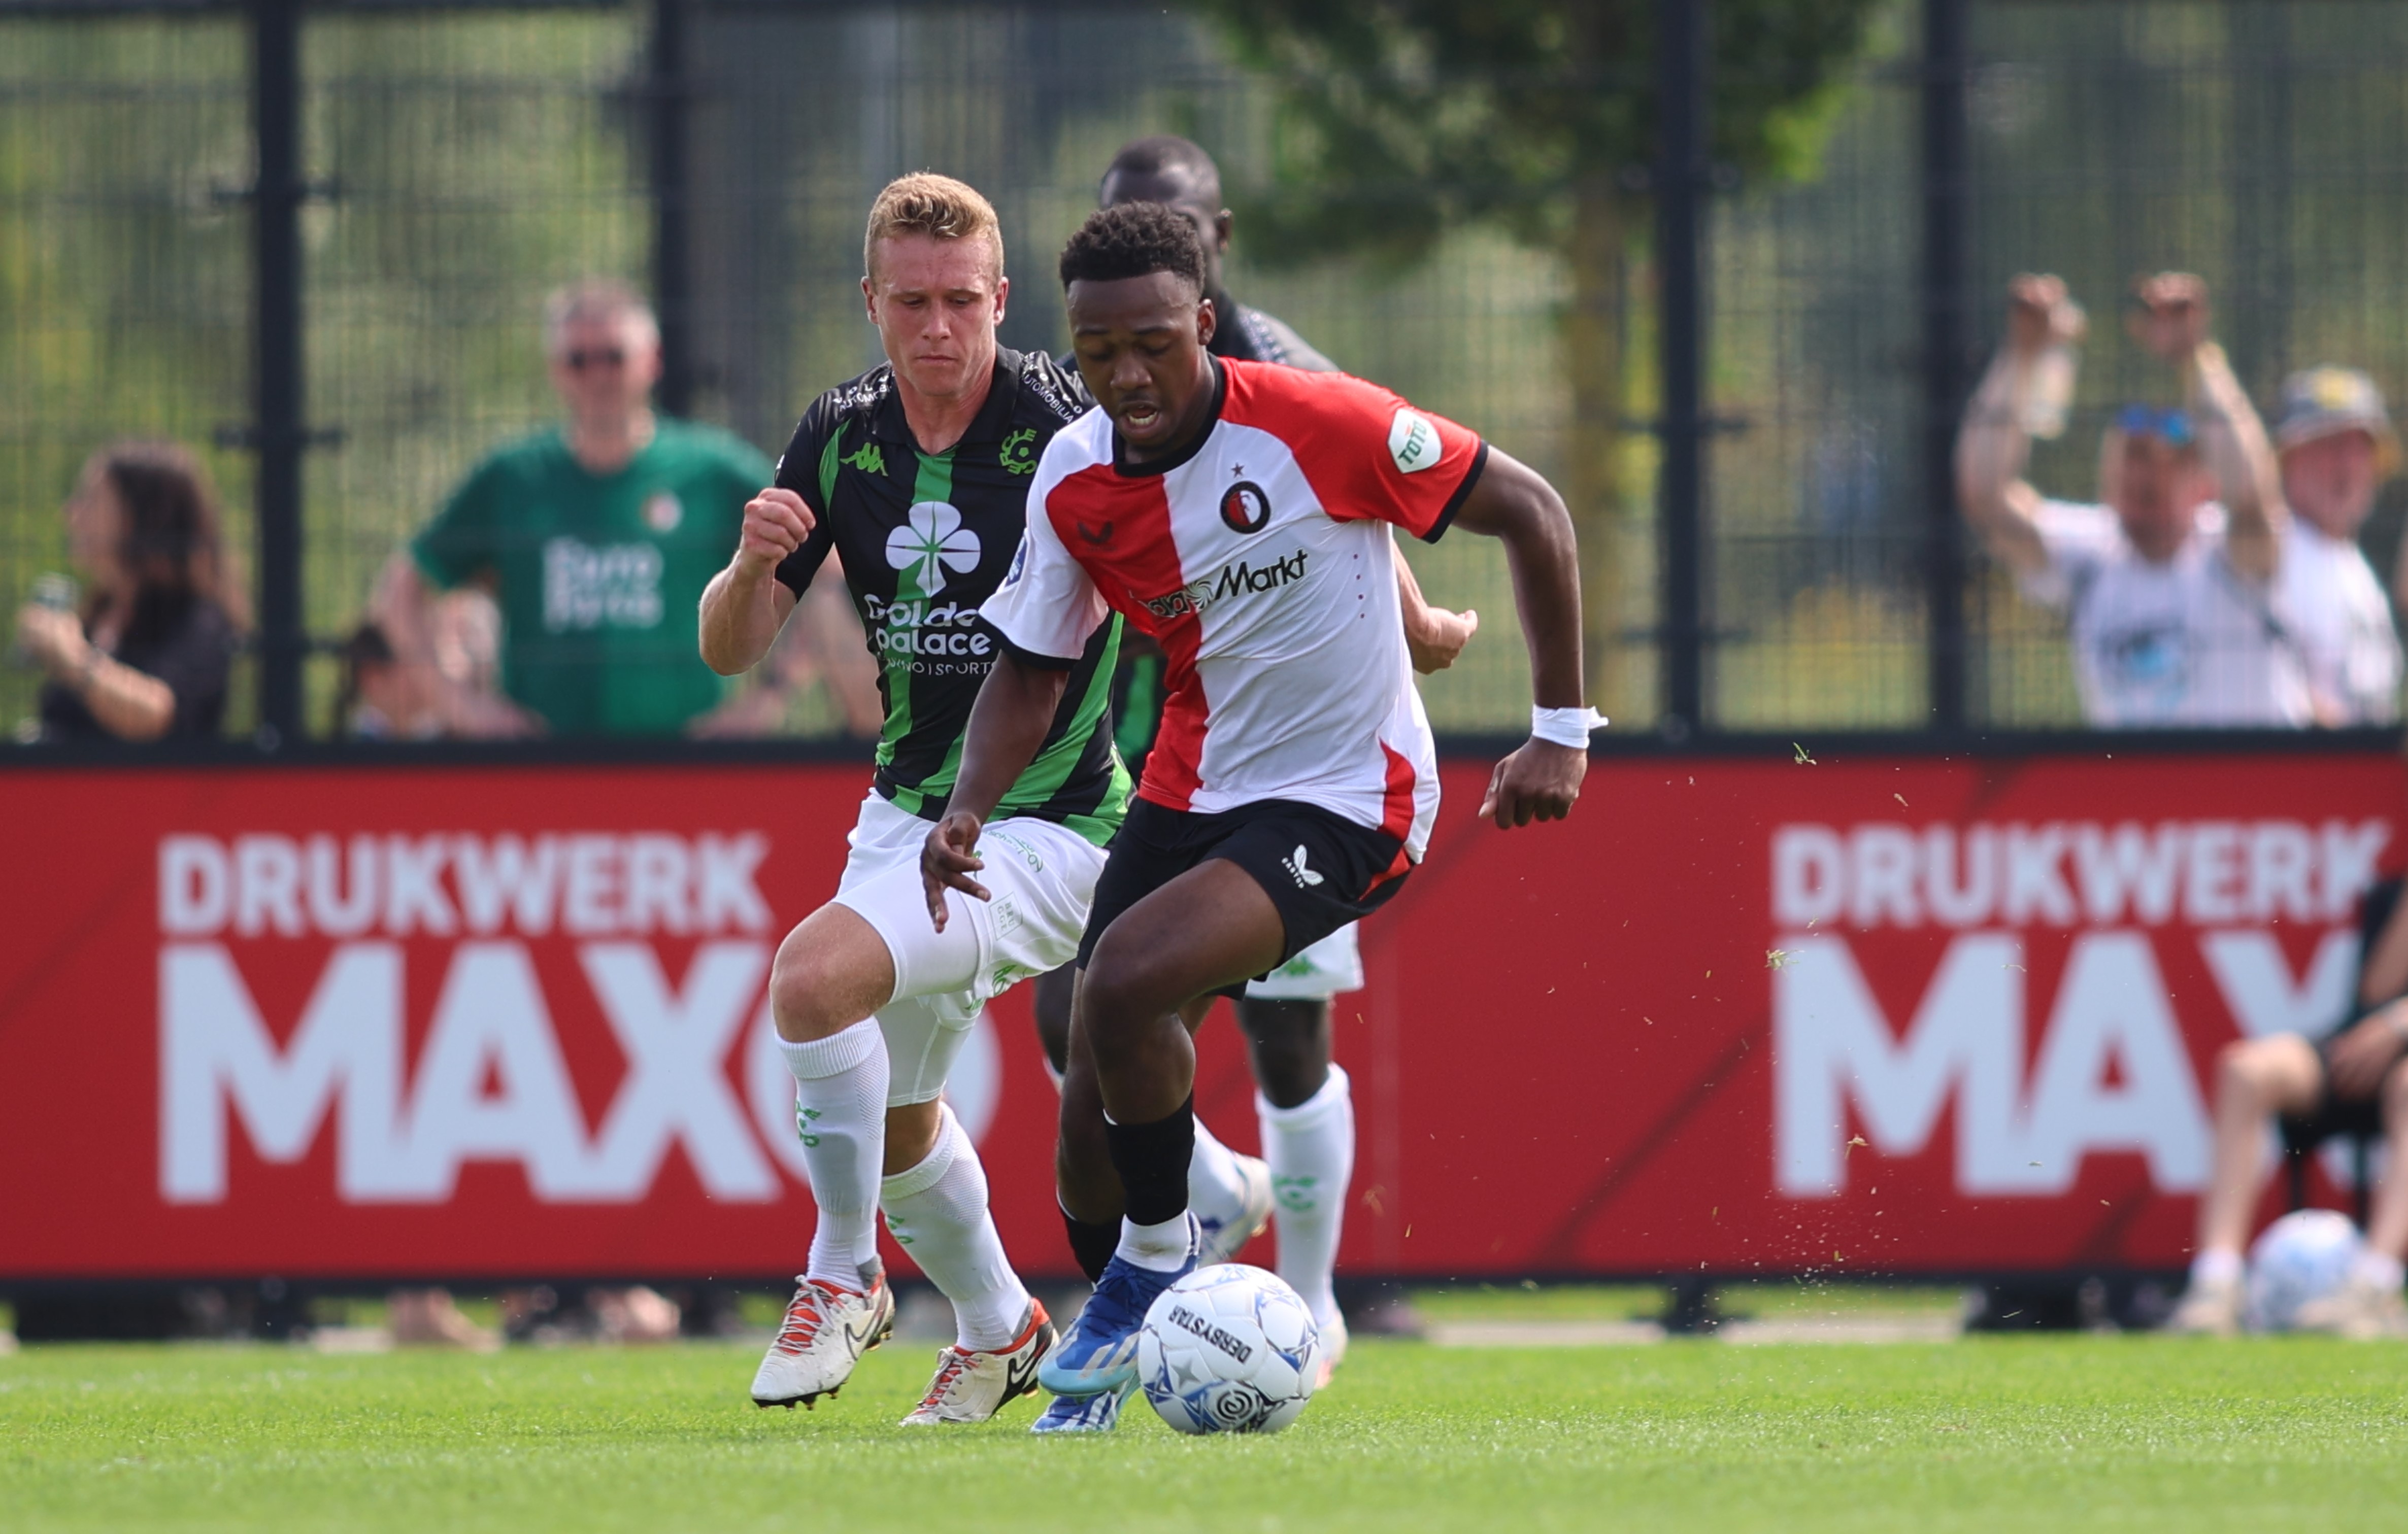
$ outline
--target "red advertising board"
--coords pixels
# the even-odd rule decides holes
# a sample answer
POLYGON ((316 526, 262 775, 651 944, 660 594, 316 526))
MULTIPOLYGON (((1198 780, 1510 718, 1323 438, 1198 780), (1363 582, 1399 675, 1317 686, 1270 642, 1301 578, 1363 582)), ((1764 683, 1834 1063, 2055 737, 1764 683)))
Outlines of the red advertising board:
MULTIPOLYGON (((2179 1266, 2204 1170, 2214 1051, 2243 1034, 2327 1026, 2343 1010, 2355 959, 2352 907, 2396 843, 2403 789, 2396 759, 2372 754, 2111 756, 2016 759, 1600 759, 1571 823, 1503 833, 1471 822, 1487 764, 1455 762, 1429 861, 1364 932, 1368 988, 1338 1002, 1338 1053, 1354 1079, 1361 1136, 1342 1267, 1432 1277, 1779 1271, 1990 1272, 2179 1266)), ((763 982, 778 938, 831 891, 862 781, 850 766, 517 767, 10 771, 0 922, 0 1280, 281 1275, 288 1278, 773 1277, 799 1267, 810 1219, 782 1066, 767 1041, 763 982)), ((1006 1240, 1030 1273, 1069 1271, 1049 1187, 1054 1095, 1036 1053, 1024 988, 1001 1000, 956 1074, 955 1105, 982 1142, 1006 1240)), ((1254 1144, 1251 1090, 1232 1027, 1215 1020, 1201 1050, 1198 1110, 1226 1140, 1254 1144)))

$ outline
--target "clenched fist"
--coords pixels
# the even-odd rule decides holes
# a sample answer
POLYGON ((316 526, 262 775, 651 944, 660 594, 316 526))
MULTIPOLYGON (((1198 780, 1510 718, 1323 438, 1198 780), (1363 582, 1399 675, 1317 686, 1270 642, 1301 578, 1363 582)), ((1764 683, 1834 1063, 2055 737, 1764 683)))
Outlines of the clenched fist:
POLYGON ((752 572, 766 574, 800 548, 816 524, 816 516, 797 493, 774 486, 761 492, 745 505, 736 563, 752 568, 752 572))
POLYGON ((2142 280, 2134 287, 2139 308, 2128 317, 2127 327, 2134 338, 2160 359, 2179 364, 2198 351, 2208 339, 2210 316, 2207 285, 2196 276, 2171 271, 2142 280))

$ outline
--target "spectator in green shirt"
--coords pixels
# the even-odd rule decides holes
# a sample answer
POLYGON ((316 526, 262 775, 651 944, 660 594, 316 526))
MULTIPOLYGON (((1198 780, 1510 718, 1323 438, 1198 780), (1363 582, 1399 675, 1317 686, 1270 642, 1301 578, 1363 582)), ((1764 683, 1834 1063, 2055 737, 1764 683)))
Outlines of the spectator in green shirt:
POLYGON ((502 447, 480 464, 380 578, 371 612, 401 661, 426 667, 445 731, 457 736, 762 734, 783 717, 786 683, 814 669, 825 675, 849 718, 875 732, 880 717, 873 670, 856 627, 845 645, 840 625, 815 623, 797 629, 796 653, 770 659, 763 684, 732 695, 697 656, 695 614, 702 591, 736 542, 745 502, 774 477, 771 464, 754 449, 724 431, 656 414, 649 401, 662 367, 658 326, 651 308, 629 286, 592 280, 556 293, 546 306, 545 339, 551 380, 566 409, 566 423, 502 447), (443 676, 432 664, 430 609, 438 594, 474 583, 491 589, 504 619, 499 695, 481 693, 443 676))

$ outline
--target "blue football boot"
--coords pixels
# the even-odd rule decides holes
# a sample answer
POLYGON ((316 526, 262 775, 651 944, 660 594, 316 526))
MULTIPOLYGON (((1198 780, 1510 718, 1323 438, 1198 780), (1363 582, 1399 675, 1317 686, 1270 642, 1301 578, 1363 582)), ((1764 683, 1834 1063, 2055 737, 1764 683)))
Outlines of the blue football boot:
POLYGON ((1168 1272, 1137 1267, 1115 1254, 1107 1266, 1088 1301, 1039 1368, 1038 1381, 1048 1391, 1062 1397, 1086 1397, 1122 1389, 1136 1383, 1138 1331, 1155 1298, 1196 1268, 1197 1225, 1189 1215, 1189 1252, 1181 1269, 1168 1272))
POLYGON ((1033 1433, 1096 1433, 1112 1431, 1117 1426, 1123 1406, 1136 1390, 1134 1379, 1125 1385, 1089 1396, 1056 1396, 1032 1426, 1033 1433))

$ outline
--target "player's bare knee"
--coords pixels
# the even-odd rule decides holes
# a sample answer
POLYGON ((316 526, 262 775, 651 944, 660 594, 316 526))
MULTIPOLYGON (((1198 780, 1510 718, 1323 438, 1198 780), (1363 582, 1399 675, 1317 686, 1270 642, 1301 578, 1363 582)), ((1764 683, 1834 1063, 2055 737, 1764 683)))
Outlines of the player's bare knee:
POLYGON ((1131 1038, 1187 997, 1168 994, 1147 958, 1127 951, 1131 945, 1111 943, 1109 932, 1082 976, 1076 1011, 1100 1065, 1106 1065, 1130 1045, 1131 1038))
POLYGON ((2272 1069, 2260 1046, 2263 1040, 2248 1039, 2227 1044, 2218 1052, 2216 1065, 2219 1097, 2235 1098, 2252 1104, 2261 1103, 2272 1087, 2272 1069))
POLYGON ((805 1042, 827 1037, 861 1019, 840 1015, 844 1010, 830 1004, 834 977, 826 973, 825 964, 791 939, 781 948, 773 966, 769 988, 772 1016, 780 1037, 790 1042, 805 1042))

